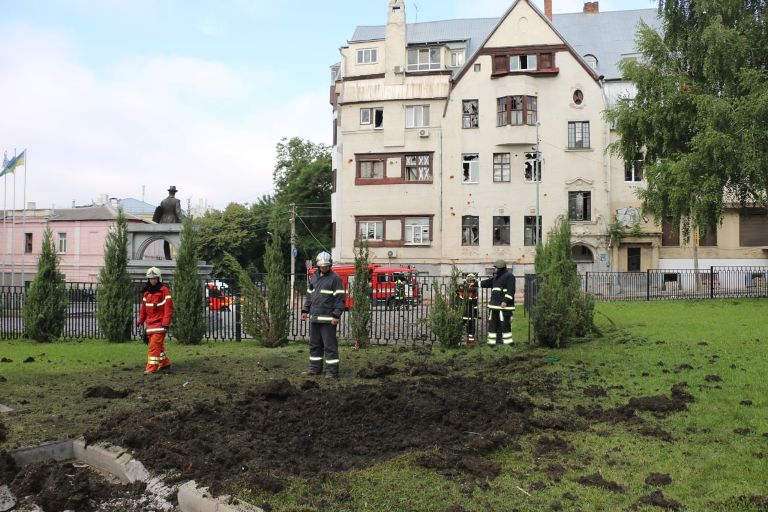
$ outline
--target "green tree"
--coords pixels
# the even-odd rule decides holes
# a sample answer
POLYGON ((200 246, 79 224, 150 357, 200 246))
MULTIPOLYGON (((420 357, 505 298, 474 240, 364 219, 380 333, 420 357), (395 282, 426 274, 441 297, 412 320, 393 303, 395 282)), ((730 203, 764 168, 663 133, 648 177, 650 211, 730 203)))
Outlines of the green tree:
POLYGON ((566 219, 558 223, 550 232, 546 243, 537 245, 535 266, 538 283, 538 290, 532 315, 535 335, 540 344, 551 347, 560 347, 570 339, 584 336, 594 330, 594 303, 590 296, 581 294, 581 281, 572 257, 570 224, 566 219))
POLYGON ((629 162, 643 155, 647 187, 639 191, 645 210, 654 214, 657 219, 673 218, 674 224, 682 224, 685 239, 696 227, 705 233, 719 224, 727 204, 737 201, 744 205, 760 205, 768 208, 768 47, 768 25, 765 0, 660 0, 663 36, 643 23, 637 33, 637 46, 643 58, 622 64, 623 76, 635 84, 637 92, 634 98, 623 98, 606 116, 615 123, 620 140, 611 146, 612 151, 629 162))
POLYGON ((205 311, 206 303, 203 283, 198 272, 199 252, 196 228, 192 217, 186 217, 183 222, 180 247, 176 259, 176 266, 173 281, 174 313, 172 333, 183 344, 192 345, 200 343, 207 329, 205 311))
POLYGON ((439 343, 445 347, 456 347, 462 342, 465 332, 463 321, 463 315, 466 299, 459 299, 457 292, 459 288, 459 270, 454 266, 448 283, 443 292, 437 281, 432 282, 435 293, 435 299, 429 317, 431 328, 439 343))
POLYGON ((218 278, 226 278, 236 274, 236 269, 227 264, 225 254, 231 254, 241 266, 254 274, 263 256, 266 239, 266 219, 271 218, 271 198, 264 196, 257 204, 250 208, 239 203, 231 203, 222 211, 208 212, 198 220, 199 225, 198 244, 201 258, 213 266, 213 275, 218 278))
POLYGON ((106 238, 104 254, 104 264, 99 272, 97 297, 97 319, 101 332, 109 342, 125 342, 131 340, 131 331, 133 316, 133 303, 135 296, 131 278, 128 272, 127 223, 123 210, 119 208, 115 223, 110 228, 106 238))
POLYGON ((364 240, 359 246, 355 247, 355 272, 354 281, 349 292, 353 301, 349 316, 350 332, 355 344, 356 349, 368 346, 370 342, 371 300, 370 293, 370 282, 371 276, 369 270, 369 250, 368 243, 364 240))
POLYGON ((65 324, 68 301, 63 274, 59 270, 59 265, 50 227, 46 227, 43 238, 37 273, 26 293, 22 314, 26 337, 39 342, 49 342, 61 336, 65 324))
MULTIPOLYGON (((297 218, 296 225, 297 237, 296 244, 298 261, 315 258, 316 254, 331 246, 331 216, 330 201, 332 185, 331 154, 329 149, 324 144, 317 144, 296 137, 289 139, 283 139, 277 145, 277 162, 273 176, 275 189, 276 210, 283 220, 291 214, 291 209, 295 207, 297 218)), ((285 240, 283 250, 287 253, 289 240, 285 240)))

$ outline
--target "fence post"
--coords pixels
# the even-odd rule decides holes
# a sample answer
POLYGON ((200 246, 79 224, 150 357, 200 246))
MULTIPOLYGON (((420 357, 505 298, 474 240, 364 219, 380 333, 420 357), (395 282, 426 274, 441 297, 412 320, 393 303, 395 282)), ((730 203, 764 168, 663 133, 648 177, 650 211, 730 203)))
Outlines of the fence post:
POLYGON ((235 294, 235 340, 239 342, 242 340, 241 324, 242 320, 241 315, 241 309, 240 296, 235 294))
POLYGON ((714 299, 714 266, 710 266, 710 280, 709 278, 710 284, 710 299, 714 299))
POLYGON ((584 288, 585 290, 585 294, 587 294, 589 290, 588 286, 589 280, 589 271, 585 272, 585 284, 584 288))
POLYGON ((646 300, 650 302, 650 269, 647 269, 646 274, 646 300))

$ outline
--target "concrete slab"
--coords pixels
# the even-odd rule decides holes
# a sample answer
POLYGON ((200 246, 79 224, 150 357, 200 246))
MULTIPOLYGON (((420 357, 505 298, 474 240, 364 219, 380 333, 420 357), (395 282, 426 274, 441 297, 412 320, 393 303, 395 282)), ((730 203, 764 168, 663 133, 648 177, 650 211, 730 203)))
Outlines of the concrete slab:
POLYGON ((11 407, 0 403, 0 414, 6 414, 15 412, 15 409, 11 407))
POLYGON ((228 504, 229 496, 222 496, 215 498, 210 495, 205 487, 198 487, 195 481, 189 481, 181 486, 178 490, 177 498, 180 510, 183 512, 264 512, 264 510, 258 507, 244 503, 228 504))
POLYGON ((72 440, 67 440, 63 441, 46 443, 36 446, 26 447, 8 451, 18 465, 23 466, 33 463, 49 461, 62 461, 75 459, 72 440))

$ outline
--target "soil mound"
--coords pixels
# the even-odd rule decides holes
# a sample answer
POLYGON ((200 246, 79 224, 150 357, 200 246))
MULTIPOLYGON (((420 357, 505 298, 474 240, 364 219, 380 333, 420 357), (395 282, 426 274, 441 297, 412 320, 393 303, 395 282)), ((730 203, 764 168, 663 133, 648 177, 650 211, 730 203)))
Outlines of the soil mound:
POLYGON ((87 388, 83 395, 86 398, 96 398, 119 399, 125 398, 129 395, 129 391, 125 390, 121 391, 117 390, 105 385, 100 385, 87 388))
POLYGON ((668 510, 678 511, 684 509, 678 501, 666 499, 661 490, 657 490, 649 495, 640 497, 637 504, 656 506, 668 510))
POLYGON ((612 492, 621 493, 626 493, 626 487, 615 482, 605 480, 599 472, 591 475, 581 477, 576 480, 577 483, 587 486, 591 486, 604 488, 612 492))

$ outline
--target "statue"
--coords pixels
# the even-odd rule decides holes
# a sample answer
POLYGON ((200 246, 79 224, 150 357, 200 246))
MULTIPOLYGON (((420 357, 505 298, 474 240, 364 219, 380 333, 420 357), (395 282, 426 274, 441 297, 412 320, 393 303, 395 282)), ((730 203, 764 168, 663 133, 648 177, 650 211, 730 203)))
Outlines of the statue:
MULTIPOLYGON (((180 200, 175 197, 177 191, 176 187, 172 185, 168 190, 169 196, 162 200, 161 204, 155 209, 152 220, 157 223, 171 223, 178 224, 182 222, 184 217, 182 213, 180 200)), ((170 243, 164 240, 164 253, 166 261, 171 259, 170 243)))

